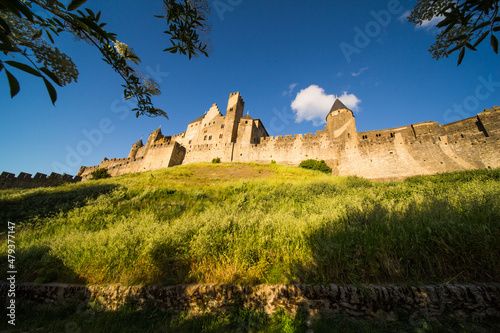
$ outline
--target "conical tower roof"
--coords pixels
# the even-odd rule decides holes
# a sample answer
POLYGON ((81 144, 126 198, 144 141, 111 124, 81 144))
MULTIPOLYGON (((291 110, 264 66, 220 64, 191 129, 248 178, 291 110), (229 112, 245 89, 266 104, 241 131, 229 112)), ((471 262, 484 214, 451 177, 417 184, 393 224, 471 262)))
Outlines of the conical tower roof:
POLYGON ((336 99, 330 111, 330 112, 335 111, 341 109, 349 109, 339 100, 341 99, 336 98, 336 99))
POLYGON ((343 104, 340 100, 341 99, 336 98, 336 99, 333 104, 331 109, 327 116, 327 118, 329 114, 337 110, 342 109, 344 109, 351 110, 343 104))
POLYGON ((143 144, 142 137, 141 139, 132 145, 140 147, 144 146, 143 144))

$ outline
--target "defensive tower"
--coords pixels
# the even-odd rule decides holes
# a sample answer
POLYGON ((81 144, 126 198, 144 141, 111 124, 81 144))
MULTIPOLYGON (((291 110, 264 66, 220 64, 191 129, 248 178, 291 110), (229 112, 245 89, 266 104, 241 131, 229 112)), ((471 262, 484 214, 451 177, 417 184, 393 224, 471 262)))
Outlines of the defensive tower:
POLYGON ((356 132, 355 118, 353 112, 348 108, 337 98, 334 103, 329 113, 326 118, 327 124, 325 128, 329 133, 330 139, 336 139, 340 138, 346 140, 355 138, 357 131, 356 132))
POLYGON ((228 102, 227 110, 225 118, 224 129, 223 135, 222 142, 227 143, 236 142, 237 133, 238 129, 238 124, 240 120, 243 115, 244 106, 244 102, 239 92, 235 92, 230 94, 228 102))
POLYGON ((128 157, 134 159, 136 157, 138 150, 138 149, 144 146, 141 138, 140 140, 133 144, 129 154, 128 157))

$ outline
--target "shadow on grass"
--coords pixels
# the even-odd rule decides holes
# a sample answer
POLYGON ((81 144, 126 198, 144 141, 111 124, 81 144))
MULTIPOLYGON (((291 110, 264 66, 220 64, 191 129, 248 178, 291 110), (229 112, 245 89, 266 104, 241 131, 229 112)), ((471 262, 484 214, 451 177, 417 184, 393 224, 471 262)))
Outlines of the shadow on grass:
MULTIPOLYGON (((106 310, 97 302, 73 297, 54 304, 45 304, 17 300, 16 327, 20 332, 105 332, 109 333, 148 332, 261 332, 306 332, 307 328, 304 315, 291 316, 282 311, 269 315, 260 310, 246 308, 236 301, 230 304, 221 311, 213 311, 207 310, 190 314, 186 311, 178 313, 168 310, 162 310, 152 302, 140 305, 128 298, 125 304, 116 310, 106 310)), ((8 326, 5 321, 0 321, 0 329, 13 328, 8 326)))
POLYGON ((189 277, 191 270, 192 262, 186 259, 185 252, 186 252, 180 244, 174 244, 171 242, 162 242, 154 245, 150 254, 157 272, 153 279, 154 282, 163 285, 173 285, 181 283, 189 283, 189 277))
POLYGON ((410 205, 403 211, 395 212, 376 202, 367 203, 363 207, 350 209, 342 221, 335 221, 310 231, 306 238, 306 243, 312 254, 312 263, 297 263, 292 270, 292 280, 299 283, 379 284, 394 283, 410 284, 443 283, 500 282, 500 243, 497 238, 500 233, 500 211, 498 211, 498 199, 493 192, 476 201, 465 201, 452 204, 448 200, 429 196, 422 203, 410 205))
POLYGON ((305 314, 300 312, 295 316, 289 315, 281 310, 270 316, 256 309, 245 309, 238 304, 223 311, 206 311, 196 314, 188 314, 187 312, 175 313, 171 311, 162 311, 151 303, 140 306, 130 301, 116 311, 104 311, 98 303, 75 298, 69 298, 57 304, 38 304, 22 301, 17 302, 15 327, 8 325, 6 320, 0 321, 0 330, 9 329, 9 332, 56 332, 75 333, 79 332, 98 333, 174 332, 178 333, 191 332, 208 332, 219 333, 235 332, 304 333, 311 329, 316 333, 345 332, 498 332, 499 326, 497 318, 486 317, 481 319, 448 317, 423 319, 411 324, 407 321, 390 322, 383 320, 360 318, 338 315, 320 315, 314 318, 308 318, 305 314))
MULTIPOLYGON (((52 255, 49 246, 33 246, 26 249, 16 248, 15 258, 16 282, 25 282, 44 283, 61 282, 75 284, 85 284, 86 280, 80 276, 64 264, 62 260, 52 255)), ((6 270, 0 273, 4 282, 7 276, 6 270)), ((8 262, 8 256, 0 256, 2 262, 8 262)))
POLYGON ((42 188, 18 197, 4 199, 0 199, 0 214, 1 228, 0 232, 6 231, 7 221, 14 222, 26 222, 35 217, 43 218, 61 212, 66 212, 75 208, 84 206, 88 201, 96 198, 101 195, 109 193, 119 186, 115 184, 102 184, 104 185, 84 186, 67 189, 65 187, 55 191, 42 188))

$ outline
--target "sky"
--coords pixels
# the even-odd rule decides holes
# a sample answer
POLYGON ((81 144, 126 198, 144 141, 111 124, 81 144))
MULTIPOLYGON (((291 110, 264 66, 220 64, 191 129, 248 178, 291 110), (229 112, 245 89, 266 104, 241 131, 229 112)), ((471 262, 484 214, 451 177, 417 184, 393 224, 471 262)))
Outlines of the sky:
POLYGON ((79 70, 78 82, 57 89, 58 99, 53 107, 42 81, 12 69, 21 84, 21 92, 11 100, 5 74, 0 71, 0 138, 3 143, 0 161, 0 171, 50 174, 54 172, 76 175, 80 166, 98 165, 105 158, 127 158, 132 144, 142 138, 146 141, 150 133, 160 127, 164 135, 176 135, 186 130, 187 124, 206 112, 215 102, 225 115, 229 93, 240 92, 245 102, 245 113, 261 120, 271 136, 292 134, 313 133, 324 128, 326 115, 337 96, 355 113, 357 132, 390 128, 427 121, 435 121, 444 124, 476 115, 484 109, 500 104, 500 56, 493 52, 487 40, 480 45, 477 52, 467 52, 462 64, 457 68, 458 52, 436 62, 428 51, 438 32, 434 21, 417 28, 405 19, 417 1, 389 0, 313 1, 211 0, 211 32, 209 36, 213 50, 209 57, 191 58, 162 51, 171 45, 166 34, 166 21, 153 16, 162 14, 162 0, 89 0, 84 7, 103 12, 100 19, 107 24, 108 31, 115 32, 119 41, 128 44, 142 60, 138 69, 159 82, 162 94, 153 99, 155 106, 167 112, 169 119, 161 118, 135 117, 132 102, 123 100, 120 77, 102 61, 99 52, 90 45, 75 41, 69 35, 56 39, 56 46, 73 59, 79 70))

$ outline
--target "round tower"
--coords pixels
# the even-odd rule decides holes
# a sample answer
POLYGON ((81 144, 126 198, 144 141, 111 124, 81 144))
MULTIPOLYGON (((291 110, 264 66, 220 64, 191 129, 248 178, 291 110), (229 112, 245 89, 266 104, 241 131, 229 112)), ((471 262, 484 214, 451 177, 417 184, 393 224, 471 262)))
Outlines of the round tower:
POLYGON ((334 103, 329 113, 326 118, 327 124, 326 129, 332 139, 351 139, 356 137, 357 132, 355 122, 355 118, 353 112, 349 109, 337 98, 334 103))
POLYGON ((129 158, 135 159, 136 155, 137 155, 138 149, 144 146, 141 138, 140 140, 133 144, 129 154, 128 157, 129 158))

